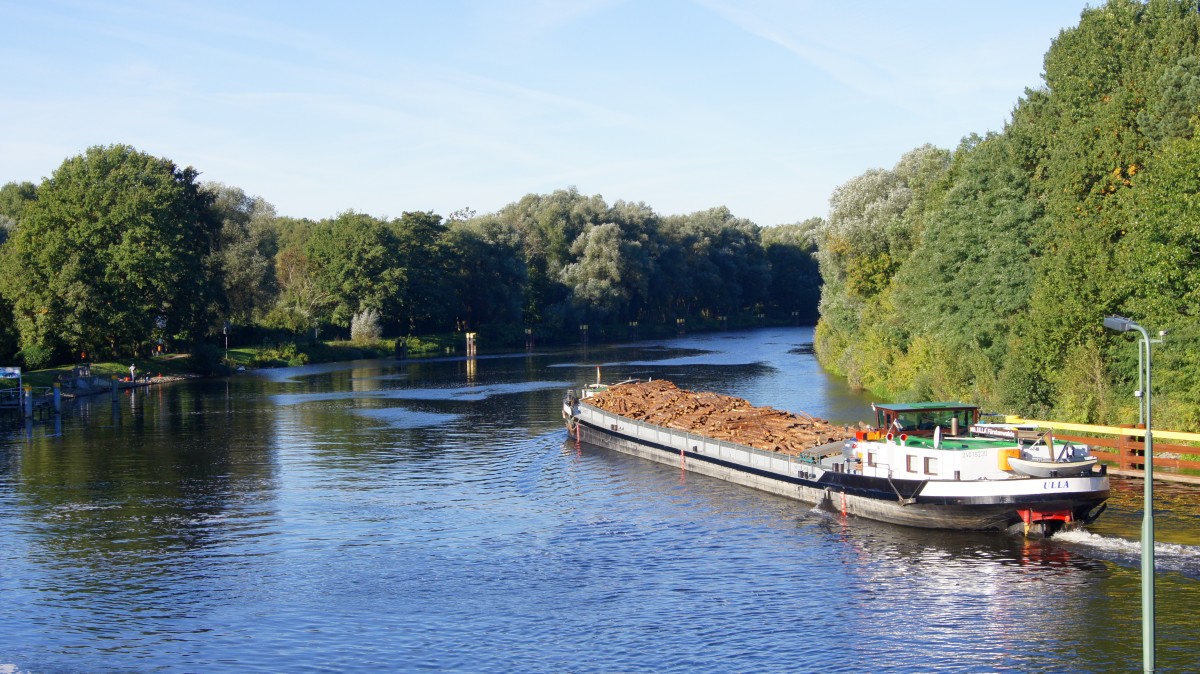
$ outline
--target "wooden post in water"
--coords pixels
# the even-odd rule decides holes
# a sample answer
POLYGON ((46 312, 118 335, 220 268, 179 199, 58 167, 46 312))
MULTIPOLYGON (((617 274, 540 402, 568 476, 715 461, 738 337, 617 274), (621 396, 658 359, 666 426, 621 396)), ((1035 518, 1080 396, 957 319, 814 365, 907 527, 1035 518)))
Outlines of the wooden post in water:
POLYGON ((23 388, 22 408, 24 413, 25 418, 31 419, 33 416, 33 406, 32 387, 26 384, 23 388))
POLYGON ((61 414, 61 384, 56 381, 53 385, 53 409, 55 414, 57 415, 61 414))

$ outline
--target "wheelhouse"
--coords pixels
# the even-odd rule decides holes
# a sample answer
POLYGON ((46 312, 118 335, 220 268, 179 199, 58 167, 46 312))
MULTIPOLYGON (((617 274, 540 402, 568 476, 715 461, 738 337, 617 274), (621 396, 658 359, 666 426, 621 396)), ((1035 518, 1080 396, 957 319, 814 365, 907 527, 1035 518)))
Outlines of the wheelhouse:
POLYGON ((893 404, 874 404, 873 408, 876 414, 876 427, 882 431, 903 433, 916 436, 932 435, 937 427, 941 427, 943 432, 952 435, 964 433, 973 425, 979 423, 980 413, 978 406, 960 403, 934 402, 925 403, 893 404))

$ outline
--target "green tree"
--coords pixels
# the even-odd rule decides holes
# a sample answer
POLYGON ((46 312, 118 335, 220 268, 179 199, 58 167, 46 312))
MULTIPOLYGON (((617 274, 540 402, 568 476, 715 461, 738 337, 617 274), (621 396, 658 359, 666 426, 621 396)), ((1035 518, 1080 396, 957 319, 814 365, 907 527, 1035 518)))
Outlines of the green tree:
POLYGON ((1200 139, 1189 136, 1170 140, 1154 159, 1150 169, 1139 175, 1137 188, 1133 195, 1127 234, 1120 239, 1116 253, 1116 264, 1126 272, 1118 277, 1121 311, 1142 317, 1151 324, 1176 327, 1181 320, 1195 320, 1200 313, 1200 199, 1200 139))
POLYGON ((328 318, 335 301, 333 292, 320 284, 313 271, 309 259, 301 246, 289 246, 278 253, 274 263, 275 275, 280 287, 280 292, 275 304, 262 321, 266 327, 286 330, 298 335, 311 333, 315 340, 318 327, 328 318))
POLYGON ((1079 365, 1101 351, 1099 340, 1106 339, 1098 325, 1102 316, 1117 309, 1122 300, 1123 270, 1115 256, 1129 230, 1139 173, 1156 170, 1153 148, 1183 128, 1179 123, 1187 114, 1192 57, 1200 51, 1200 22, 1193 3, 1164 0, 1143 3, 1130 0, 1111 0, 1104 6, 1084 11, 1078 27, 1063 31, 1046 56, 1047 97, 1039 102, 1039 138, 1044 147, 1033 185, 1045 205, 1048 226, 1041 240, 1042 255, 1032 267, 1035 279, 1027 323, 1037 328, 1013 337, 1014 364, 1006 380, 1025 384, 1026 393, 1008 398, 1008 405, 1030 411, 1045 410, 1066 418, 1085 420, 1109 414, 1101 403, 1106 399, 1105 384, 1079 365))
POLYGON ((890 387, 916 396, 979 400, 996 395, 997 366, 1005 360, 1013 317, 1027 312, 1033 283, 1028 267, 1035 256, 1040 204, 1029 196, 1029 180, 1010 139, 996 133, 987 137, 969 136, 956 150, 936 207, 928 211, 921 241, 895 277, 894 303, 898 327, 911 341, 920 338, 917 349, 909 345, 894 362, 890 387), (955 355, 922 362, 932 352, 955 355), (964 354, 978 354, 964 361, 964 354))
POLYGON ((329 313, 318 318, 349 330, 353 316, 366 309, 377 309, 385 319, 396 320, 398 299, 406 279, 405 269, 398 263, 396 252, 399 246, 393 231, 385 222, 367 215, 348 211, 331 220, 322 221, 313 228, 306 242, 304 252, 306 260, 304 271, 315 283, 317 294, 331 297, 329 313))
POLYGON ((455 318, 464 321, 469 329, 491 324, 523 325, 522 309, 526 276, 525 258, 519 232, 508 222, 494 214, 466 220, 453 220, 449 223, 446 241, 448 256, 458 261, 453 270, 456 304, 455 318))
POLYGON ((2 245, 15 229, 24 212, 26 205, 37 198, 37 187, 32 182, 10 182, 0 188, 0 245, 2 245))
POLYGON ((1189 138, 1193 135, 1192 120, 1200 114, 1200 56, 1189 55, 1182 58, 1159 78, 1157 88, 1149 99, 1145 108, 1137 113, 1137 124, 1145 135, 1159 142, 1170 139, 1189 138))
POLYGON ((402 273, 397 276, 398 288, 392 303, 398 326, 402 332, 423 331, 436 331, 449 327, 451 319, 449 313, 454 306, 452 272, 446 242, 447 227, 441 222, 441 217, 431 212, 406 212, 390 225, 393 236, 393 263, 402 273))
MULTIPOLYGON (((1200 201, 1200 138, 1189 132, 1167 141, 1148 163, 1148 168, 1136 177, 1130 201, 1128 230, 1117 245, 1113 263, 1124 272, 1116 277, 1119 313, 1133 317, 1149 329, 1170 331, 1161 346, 1155 346, 1156 417, 1175 428, 1194 428, 1200 425, 1200 395, 1194 382, 1200 373, 1200 201)), ((1114 339, 1109 356, 1118 381, 1136 382, 1135 362, 1127 356, 1131 350, 1126 340, 1114 339)))
POLYGON ((760 228, 747 220, 736 218, 725 206, 681 216, 669 216, 663 219, 662 228, 671 249, 659 258, 663 272, 675 285, 673 307, 678 314, 711 317, 735 314, 740 311, 756 311, 765 299, 770 282, 770 272, 761 244, 760 228))
MULTIPOLYGON (((29 182, 10 182, 0 188, 0 261, 4 255, 3 249, 6 241, 15 230, 27 203, 36 199, 36 186, 29 182)), ((18 349, 18 333, 16 329, 12 304, 0 294, 0 362, 13 362, 18 349)))
POLYGON ((589 224, 604 222, 608 207, 599 195, 588 197, 581 195, 575 187, 545 195, 527 195, 518 202, 505 207, 496 215, 520 233, 525 258, 526 284, 524 291, 525 323, 531 325, 545 324, 553 331, 561 331, 571 318, 569 290, 561 279, 562 268, 570 262, 570 246, 589 224))
POLYGON ((801 223, 762 228, 761 240, 770 270, 771 283, 769 294, 769 304, 777 314, 785 316, 795 313, 798 320, 806 324, 815 323, 818 318, 818 305, 820 297, 821 279, 817 256, 817 232, 825 226, 823 218, 812 218, 801 223))
POLYGON ((950 162, 950 153, 926 144, 905 154, 891 170, 872 169, 840 186, 831 198, 830 217, 818 235, 820 272, 823 282, 820 304, 821 316, 813 342, 819 359, 828 367, 848 377, 852 384, 894 396, 905 388, 905 376, 896 381, 895 365, 908 349, 911 332, 906 328, 902 308, 895 305, 896 277, 906 264, 921 264, 913 256, 924 238, 928 213, 939 203, 943 177, 950 162))
POLYGON ((571 290, 572 301, 588 315, 601 320, 618 320, 629 315, 625 313, 634 297, 645 295, 647 258, 640 241, 631 241, 624 238, 620 225, 611 222, 590 227, 579 235, 570 250, 575 261, 564 266, 561 273, 563 280, 571 290))
POLYGON ((217 240, 216 259, 221 268, 222 288, 229 317, 234 323, 248 324, 264 316, 275 303, 279 290, 275 274, 274 259, 277 253, 277 238, 274 228, 275 208, 260 197, 251 197, 239 188, 216 183, 206 183, 203 189, 212 195, 214 209, 222 224, 217 240))
POLYGON ((155 158, 124 145, 90 148, 86 153, 66 160, 37 190, 37 200, 27 202, 15 235, 4 247, 2 292, 12 304, 23 350, 34 347, 62 352, 99 351, 115 354, 130 354, 159 334, 182 340, 196 340, 205 334, 218 299, 216 271, 209 257, 217 227, 208 196, 199 189, 194 168, 181 169, 168 159, 155 158))
POLYGON ((935 154, 915 162, 902 160, 891 172, 872 172, 838 189, 820 246, 823 287, 816 348, 823 363, 881 394, 900 397, 969 397, 995 408, 1076 420, 1128 421, 1133 407, 1114 401, 1113 380, 1127 379, 1133 370, 1118 339, 1100 329, 1101 316, 1119 311, 1180 336, 1163 344, 1163 356, 1174 368, 1162 377, 1156 401, 1179 421, 1200 418, 1195 394, 1175 372, 1196 372, 1194 259, 1198 248, 1192 212, 1198 166, 1192 141, 1200 100, 1200 16, 1191 0, 1111 0, 1083 12, 1078 26, 1062 31, 1045 56, 1045 88, 1027 90, 1002 133, 964 139, 941 178, 935 154))

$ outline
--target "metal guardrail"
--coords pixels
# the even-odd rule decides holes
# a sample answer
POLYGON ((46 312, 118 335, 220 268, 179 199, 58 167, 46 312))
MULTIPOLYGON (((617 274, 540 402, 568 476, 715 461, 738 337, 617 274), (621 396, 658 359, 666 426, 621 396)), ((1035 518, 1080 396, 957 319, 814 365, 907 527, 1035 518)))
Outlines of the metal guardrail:
POLYGON ((28 387, 21 388, 9 387, 0 389, 0 410, 11 410, 23 415, 48 406, 53 405, 57 413, 60 399, 55 396, 53 387, 28 387), (28 394, 29 412, 26 407, 26 390, 28 394))

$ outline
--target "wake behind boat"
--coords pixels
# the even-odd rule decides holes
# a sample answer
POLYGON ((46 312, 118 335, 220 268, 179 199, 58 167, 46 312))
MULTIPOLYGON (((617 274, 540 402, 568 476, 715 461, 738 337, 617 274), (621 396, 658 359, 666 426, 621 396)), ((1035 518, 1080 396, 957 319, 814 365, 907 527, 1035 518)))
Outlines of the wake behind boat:
POLYGON ((876 426, 854 430, 810 417, 750 405, 746 400, 715 394, 684 391, 665 380, 646 382, 631 381, 609 386, 598 384, 567 393, 562 411, 569 433, 578 440, 836 510, 846 514, 914 527, 968 530, 1009 530, 1047 534, 1090 522, 1099 515, 1110 492, 1106 470, 1080 445, 1057 448, 1035 429, 979 424, 980 412, 977 406, 953 403, 875 405, 876 426))

